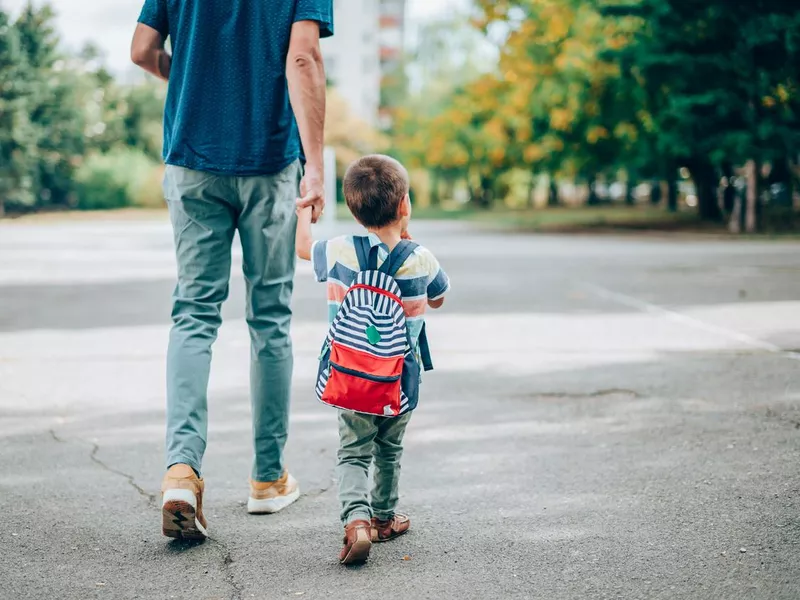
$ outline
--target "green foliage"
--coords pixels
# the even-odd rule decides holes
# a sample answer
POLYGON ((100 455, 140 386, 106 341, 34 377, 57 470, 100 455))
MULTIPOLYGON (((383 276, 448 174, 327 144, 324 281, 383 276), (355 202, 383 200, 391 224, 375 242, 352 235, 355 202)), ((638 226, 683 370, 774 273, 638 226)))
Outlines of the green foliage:
POLYGON ((715 190, 720 168, 727 164, 741 164, 751 159, 761 162, 781 162, 800 150, 800 43, 800 12, 791 3, 775 0, 713 0, 700 3, 689 0, 641 0, 633 6, 616 7, 609 13, 637 15, 640 22, 632 43, 620 52, 618 59, 632 66, 646 93, 648 121, 644 124, 655 142, 647 149, 649 160, 689 168, 698 188, 701 215, 712 220, 721 217, 715 190))
POLYGON ((75 174, 78 198, 77 208, 84 210, 111 209, 132 206, 152 206, 161 204, 162 196, 158 179, 153 175, 157 173, 157 164, 141 151, 132 149, 119 149, 106 154, 93 154, 86 159, 75 174))
MULTIPOLYGON (((412 164, 439 173, 458 173, 481 188, 479 195, 485 198, 505 171, 520 169, 590 182, 599 176, 614 178, 623 169, 628 180, 658 179, 674 182, 679 168, 687 167, 696 186, 700 216, 714 221, 721 218, 716 189, 723 173, 727 176, 748 160, 775 165, 796 164, 800 151, 800 12, 793 3, 776 0, 476 0, 475 25, 488 37, 498 28, 503 32, 497 69, 453 87, 446 96, 421 108, 399 111, 397 140, 401 154, 412 164)), ((790 169, 781 168, 785 181, 791 188, 790 169)))
POLYGON ((76 56, 63 53, 54 26, 54 13, 48 5, 37 7, 29 2, 15 21, 0 7, 0 211, 22 209, 26 210, 62 206, 94 207, 127 205, 134 202, 130 186, 126 182, 125 200, 120 192, 121 183, 97 154, 111 153, 108 162, 115 162, 121 148, 135 148, 138 152, 130 157, 136 168, 148 162, 150 175, 138 168, 137 172, 153 190, 152 180, 158 174, 155 163, 160 154, 163 87, 150 82, 137 86, 118 86, 102 64, 102 58, 96 49, 89 46, 76 56), (108 199, 101 198, 101 184, 104 180, 109 186, 108 199), (81 193, 90 193, 90 198, 82 198, 81 193))
POLYGON ((27 123, 23 100, 24 95, 20 85, 22 54, 20 46, 19 32, 10 22, 8 15, 0 10, 0 216, 4 211, 4 200, 12 194, 28 200, 30 196, 25 194, 27 169, 25 148, 21 144, 27 123))

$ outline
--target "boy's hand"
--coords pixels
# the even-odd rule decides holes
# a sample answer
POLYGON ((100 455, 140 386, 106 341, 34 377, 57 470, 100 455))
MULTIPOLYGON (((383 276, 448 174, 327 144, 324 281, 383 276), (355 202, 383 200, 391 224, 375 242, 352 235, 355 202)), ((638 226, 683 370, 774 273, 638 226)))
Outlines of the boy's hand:
POLYGON ((298 198, 296 208, 296 214, 300 220, 312 222, 313 218, 313 206, 304 205, 302 199, 298 198))
POLYGON ((313 241, 311 230, 311 226, 313 218, 313 207, 304 204, 302 199, 297 199, 296 211, 297 215, 297 225, 295 242, 296 253, 299 259, 310 260, 313 241))
POLYGON ((436 300, 428 300, 428 304, 430 308, 434 309, 438 309, 442 307, 445 301, 444 297, 443 297, 436 300))

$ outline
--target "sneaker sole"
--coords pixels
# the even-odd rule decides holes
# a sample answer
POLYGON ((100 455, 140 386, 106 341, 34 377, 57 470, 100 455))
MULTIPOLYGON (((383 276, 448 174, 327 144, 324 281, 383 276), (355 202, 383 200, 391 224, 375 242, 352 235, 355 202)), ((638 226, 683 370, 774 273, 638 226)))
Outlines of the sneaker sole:
POLYGON ((196 516, 196 500, 194 495, 190 490, 167 490, 164 494, 162 509, 162 532, 164 536, 177 539, 196 541, 205 540, 208 536, 207 530, 199 521, 196 516))
POLYGON ((359 564, 367 561, 371 550, 372 543, 368 536, 364 535, 362 539, 362 535, 356 540, 346 556, 339 562, 344 565, 359 564))
POLYGON ((273 514, 282 510, 297 501, 300 496, 300 490, 298 486, 294 491, 287 495, 268 499, 256 499, 251 497, 248 499, 247 508, 249 514, 273 514))

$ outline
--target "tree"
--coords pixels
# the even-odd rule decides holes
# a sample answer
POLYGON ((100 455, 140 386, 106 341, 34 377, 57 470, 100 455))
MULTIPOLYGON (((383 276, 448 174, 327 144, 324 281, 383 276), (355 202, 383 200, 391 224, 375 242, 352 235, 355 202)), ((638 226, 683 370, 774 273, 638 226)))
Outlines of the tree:
POLYGON ((364 121, 356 116, 351 112, 347 103, 340 95, 333 90, 328 90, 327 110, 325 128, 325 143, 336 151, 337 167, 338 172, 341 176, 348 165, 362 155, 382 150, 387 146, 386 138, 364 121))
POLYGON ((19 68, 21 99, 28 121, 20 129, 19 150, 27 165, 27 175, 31 182, 31 197, 19 196, 19 200, 36 204, 69 204, 73 172, 85 150, 85 115, 79 99, 80 74, 70 69, 69 63, 58 51, 58 37, 53 26, 54 14, 48 4, 38 9, 28 3, 15 23, 21 56, 19 68))
POLYGON ((13 197, 19 196, 25 184, 26 167, 20 141, 22 137, 21 129, 24 125, 24 116, 23 94, 19 84, 21 56, 19 37, 16 29, 11 25, 9 15, 0 8, 0 216, 4 215, 6 202, 13 197))
POLYGON ((798 150, 798 69, 800 65, 800 14, 792 4, 777 0, 712 0, 700 3, 689 0, 641 0, 635 3, 606 9, 609 14, 639 17, 641 23, 632 44, 623 49, 624 60, 631 64, 646 91, 650 129, 656 141, 653 149, 663 165, 688 167, 697 188, 700 216, 711 221, 722 217, 716 189, 723 166, 748 162, 784 161, 798 150))

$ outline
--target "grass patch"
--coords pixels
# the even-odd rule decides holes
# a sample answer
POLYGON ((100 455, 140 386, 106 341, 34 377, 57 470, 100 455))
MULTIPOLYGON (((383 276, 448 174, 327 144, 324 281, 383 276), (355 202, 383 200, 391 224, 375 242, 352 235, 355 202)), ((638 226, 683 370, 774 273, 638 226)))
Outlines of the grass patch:
POLYGON ((694 213, 670 213, 656 208, 642 207, 582 207, 578 208, 548 208, 517 211, 488 211, 479 213, 466 217, 471 220, 504 228, 524 231, 559 232, 601 230, 661 230, 672 231, 682 229, 709 229, 697 219, 694 213))
MULTIPOLYGON (((557 232, 610 229, 651 230, 708 229, 697 218, 694 212, 669 213, 662 209, 647 207, 606 206, 602 207, 553 207, 519 210, 500 208, 489 210, 482 210, 471 208, 423 208, 415 207, 412 220, 457 220, 473 222, 490 227, 523 231, 557 232)), ((342 219, 352 218, 346 206, 339 205, 337 215, 342 219)), ((722 231, 722 226, 711 226, 722 231)))

